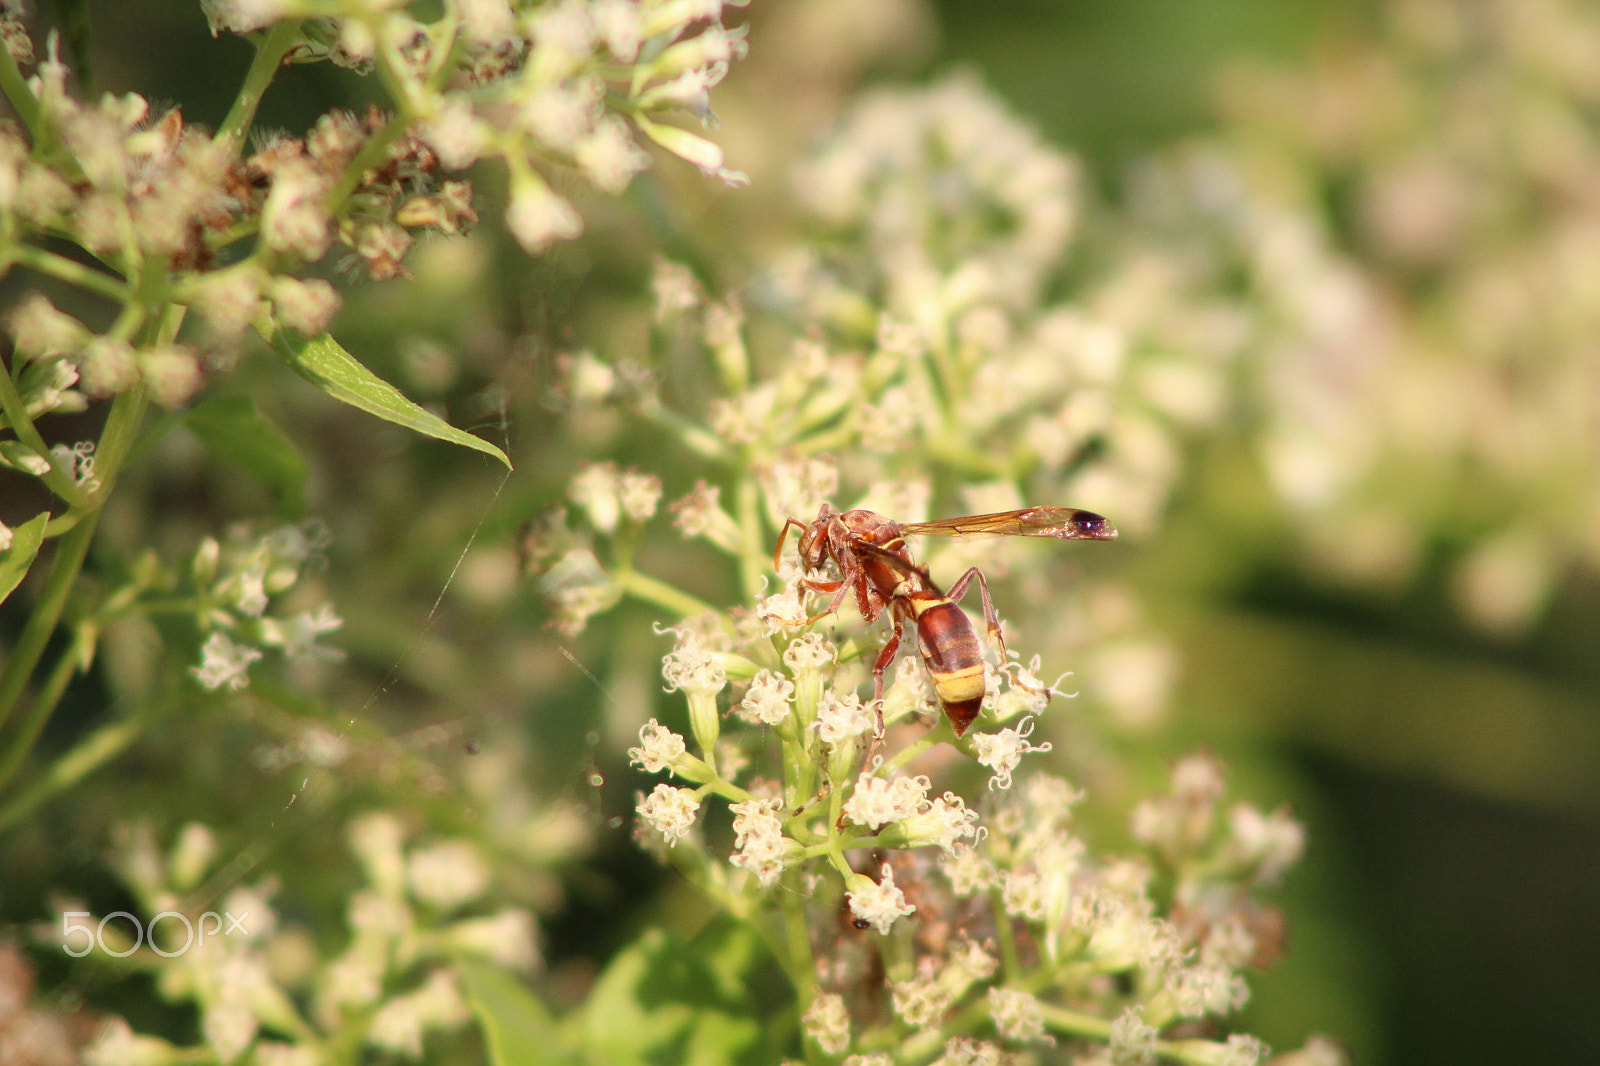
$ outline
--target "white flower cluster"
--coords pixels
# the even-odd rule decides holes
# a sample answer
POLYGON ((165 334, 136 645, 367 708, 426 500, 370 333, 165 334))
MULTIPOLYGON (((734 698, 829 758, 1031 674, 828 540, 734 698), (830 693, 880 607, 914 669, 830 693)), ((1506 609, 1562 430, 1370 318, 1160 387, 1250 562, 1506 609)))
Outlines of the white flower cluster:
MULTIPOLYGON (((527 969, 537 960, 533 917, 525 910, 510 907, 485 917, 445 918, 448 913, 485 902, 492 878, 480 846, 463 839, 444 839, 407 849, 399 819, 387 812, 373 812, 352 822, 347 838, 367 874, 367 885, 351 896, 348 917, 352 940, 343 954, 314 966, 285 968, 269 960, 304 951, 294 938, 308 936, 275 909, 271 884, 234 887, 217 905, 228 923, 200 942, 177 922, 149 923, 165 993, 197 1004, 201 1046, 183 1049, 159 1038, 136 1034, 120 1017, 107 1018, 83 1053, 84 1062, 102 1066, 138 1061, 168 1062, 205 1057, 234 1061, 251 1049, 261 1062, 302 1063, 320 1039, 354 1039, 377 1051, 419 1058, 425 1033, 458 1030, 471 1019, 454 965, 464 957, 486 958, 508 968, 527 969), (262 1031, 295 1035, 294 1043, 265 1037, 262 1031), (347 1029, 352 1011, 366 1019, 359 1029, 347 1029)), ((172 913, 175 903, 211 874, 220 850, 215 832, 197 823, 182 828, 166 855, 157 846, 151 824, 142 821, 117 829, 116 864, 143 914, 172 913)), ((65 933, 69 948, 91 924, 65 933)))
POLYGON ((1231 131, 1224 139, 1174 155, 1146 174, 1143 211, 1168 242, 1198 240, 1210 259, 1238 264, 1259 333, 1249 377, 1261 400, 1257 447, 1277 497, 1300 526, 1310 563, 1346 581, 1395 590, 1444 564, 1447 591, 1467 619, 1491 635, 1518 636, 1536 622, 1570 567, 1595 568, 1600 552, 1593 488, 1600 476, 1600 440, 1593 431, 1600 368, 1591 344, 1600 323, 1596 262, 1582 250, 1600 220, 1600 207, 1584 192, 1600 181, 1600 137, 1592 122, 1594 92, 1588 64, 1570 59, 1600 34, 1600 13, 1583 4, 1487 0, 1483 3, 1405 3, 1386 7, 1369 31, 1342 41, 1339 61, 1242 71, 1227 95, 1231 131), (1339 174, 1340 208, 1320 196, 1331 174, 1339 174))
POLYGON ((197 595, 196 615, 203 629, 210 631, 201 649, 201 662, 190 671, 206 689, 242 690, 249 685, 248 668, 264 656, 263 648, 278 648, 294 667, 337 659, 343 652, 317 643, 318 636, 340 629, 342 621, 327 602, 288 618, 275 618, 265 614, 272 598, 286 593, 300 581, 308 566, 314 566, 329 543, 327 531, 318 523, 284 526, 257 538, 233 537, 226 546, 212 538, 204 539, 190 567, 197 595))

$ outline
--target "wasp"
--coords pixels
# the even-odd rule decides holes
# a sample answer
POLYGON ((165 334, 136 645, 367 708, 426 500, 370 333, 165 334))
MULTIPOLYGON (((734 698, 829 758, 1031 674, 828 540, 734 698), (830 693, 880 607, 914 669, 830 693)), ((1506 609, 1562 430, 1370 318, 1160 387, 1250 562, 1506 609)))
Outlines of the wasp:
POLYGON ((978 714, 985 692, 982 649, 970 619, 957 605, 974 579, 978 581, 988 636, 1005 657, 999 619, 983 574, 976 566, 968 569, 946 593, 937 588, 927 569, 914 561, 904 539, 908 535, 956 536, 974 534, 1015 535, 1080 540, 1112 540, 1118 532, 1104 516, 1075 508, 1041 507, 915 523, 898 523, 864 508, 838 512, 825 502, 816 518, 808 523, 792 517, 786 519, 773 555, 776 569, 790 527, 799 529, 799 557, 808 570, 818 569, 831 558, 841 575, 835 582, 801 578, 803 588, 833 596, 826 609, 806 620, 807 625, 834 612, 852 595, 862 616, 871 624, 887 610, 894 629, 874 665, 875 700, 882 700, 884 672, 900 645, 904 622, 913 622, 921 655, 942 707, 958 737, 964 733, 978 714))

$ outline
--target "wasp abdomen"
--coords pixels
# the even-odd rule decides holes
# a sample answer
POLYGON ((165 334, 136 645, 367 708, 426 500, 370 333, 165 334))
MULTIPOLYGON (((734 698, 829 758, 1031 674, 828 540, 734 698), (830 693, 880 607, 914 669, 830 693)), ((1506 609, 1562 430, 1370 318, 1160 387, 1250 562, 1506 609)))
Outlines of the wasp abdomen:
POLYGON ((981 646, 969 618, 946 596, 924 592, 908 596, 916 619, 920 649, 937 695, 958 736, 962 735, 979 713, 985 690, 985 682, 981 646))

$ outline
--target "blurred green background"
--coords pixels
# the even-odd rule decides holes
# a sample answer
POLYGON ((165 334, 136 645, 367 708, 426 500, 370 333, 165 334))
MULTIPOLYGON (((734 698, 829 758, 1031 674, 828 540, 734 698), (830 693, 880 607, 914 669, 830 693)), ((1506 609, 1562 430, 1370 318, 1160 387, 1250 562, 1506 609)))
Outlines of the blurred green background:
MULTIPOLYGON (((1398 580, 1351 581, 1306 544, 1361 535, 1328 523, 1310 532, 1277 498, 1255 452, 1263 417, 1246 407, 1238 420, 1192 444, 1182 488, 1158 534, 1120 542, 1118 560, 1184 658, 1169 729, 1124 743, 1157 773, 1163 760, 1204 745, 1234 766, 1234 791, 1267 806, 1286 800, 1310 829, 1307 859, 1289 878, 1289 958, 1260 980, 1242 1026, 1287 1049, 1313 1028, 1347 1041, 1357 1062, 1387 1065, 1600 1061, 1600 583, 1581 556, 1560 557, 1548 602, 1527 624, 1492 632, 1464 618, 1451 582, 1473 531, 1452 518, 1464 507, 1486 529, 1510 503, 1463 460, 1454 498, 1419 534, 1420 554, 1398 580)), ((266 359, 248 361, 227 388, 249 393, 307 451, 314 470, 308 509, 336 532, 328 578, 354 668, 335 701, 361 711, 357 737, 376 779, 421 782, 466 739, 520 735, 533 788, 610 817, 631 808, 630 787, 589 787, 588 770, 626 781, 604 729, 612 710, 649 702, 660 648, 648 632, 653 612, 625 604, 605 626, 561 643, 539 628, 541 607, 518 581, 512 543, 516 523, 559 496, 580 458, 601 451, 623 464, 662 453, 661 442, 602 423, 568 423, 551 393, 554 352, 603 332, 611 300, 636 297, 647 281, 651 231, 676 255, 655 184, 695 180, 658 170, 578 243, 531 264, 490 223, 469 242, 419 248, 406 285, 357 284, 335 331, 350 351, 459 424, 509 445, 518 471, 504 488, 486 463, 337 408, 266 359), (429 613, 467 538, 479 534, 441 611, 429 613), (520 706, 531 679, 538 679, 540 706, 520 706)), ((1095 195, 1115 209, 1141 159, 1227 132, 1222 78, 1242 61, 1304 71, 1320 56, 1377 47, 1394 21, 1442 4, 1151 0, 946 3, 908 12, 908 37, 865 70, 866 78, 917 79, 957 64, 971 66, 1054 144, 1081 157, 1095 195)), ((211 126, 223 115, 249 52, 239 39, 212 40, 193 4, 88 3, 97 91, 137 91, 211 126)), ((339 846, 309 801, 289 812, 236 802, 224 784, 251 760, 254 741, 246 728, 198 731, 183 742, 209 748, 204 759, 165 757, 156 744, 96 780, 109 820, 145 799, 172 802, 162 766, 183 768, 192 812, 315 858, 339 846)), ((663 876, 614 829, 547 925, 551 965, 583 970, 651 918, 663 876)), ((185 545, 222 516, 272 512, 276 501, 173 446, 106 533, 114 541, 185 545)), ((1387 273, 1397 306, 1424 306, 1445 268, 1386 263, 1349 220, 1350 162, 1318 185, 1331 244, 1387 273)), ((263 103, 261 123, 300 132, 332 104, 361 105, 367 87, 351 73, 324 64, 287 70, 263 103)), ((88 825, 72 820, 62 849, 48 814, 10 848, 33 872, 15 886, 77 881, 96 862, 88 825)), ((733 580, 706 551, 684 546, 641 560, 716 603, 733 595, 733 580)), ((45 742, 62 747, 102 710, 91 678, 45 742)), ((767 12, 756 0, 750 66, 787 44, 760 34, 767 12)), ((8 921, 32 920, 38 898, 15 890, 2 901, 8 921)), ((716 240, 715 211, 742 193, 728 192, 704 206, 706 241, 716 240)), ((667 499, 686 492, 696 475, 686 467, 667 477, 667 499)), ((482 175, 485 220, 495 218, 495 177, 482 175)), ((1593 100, 1577 100, 1573 113, 1595 125, 1593 100)))

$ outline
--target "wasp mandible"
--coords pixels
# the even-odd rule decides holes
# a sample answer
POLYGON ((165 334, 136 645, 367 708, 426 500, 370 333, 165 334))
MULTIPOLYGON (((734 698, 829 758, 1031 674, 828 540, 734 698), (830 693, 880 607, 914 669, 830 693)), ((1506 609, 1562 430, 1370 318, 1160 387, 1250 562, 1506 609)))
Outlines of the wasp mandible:
POLYGON ((864 508, 838 512, 825 502, 815 520, 808 523, 792 517, 786 519, 773 555, 776 569, 790 527, 799 528, 799 555, 806 569, 815 570, 832 558, 841 575, 838 581, 799 580, 803 588, 834 595, 826 609, 806 620, 807 625, 837 610, 852 593, 862 616, 870 623, 888 609, 894 631, 874 664, 875 700, 882 698, 884 671, 900 645, 905 620, 914 622, 920 653, 942 706, 958 737, 964 733, 978 714, 985 691, 982 651, 970 620, 957 604, 974 578, 978 581, 988 634, 1004 658, 1005 650, 999 619, 983 574, 976 566, 968 569, 945 594, 934 584, 927 569, 913 561, 904 539, 908 535, 955 536, 973 534, 1015 535, 1087 540, 1114 540, 1118 533, 1104 516, 1075 508, 1041 507, 915 523, 898 523, 864 508))

